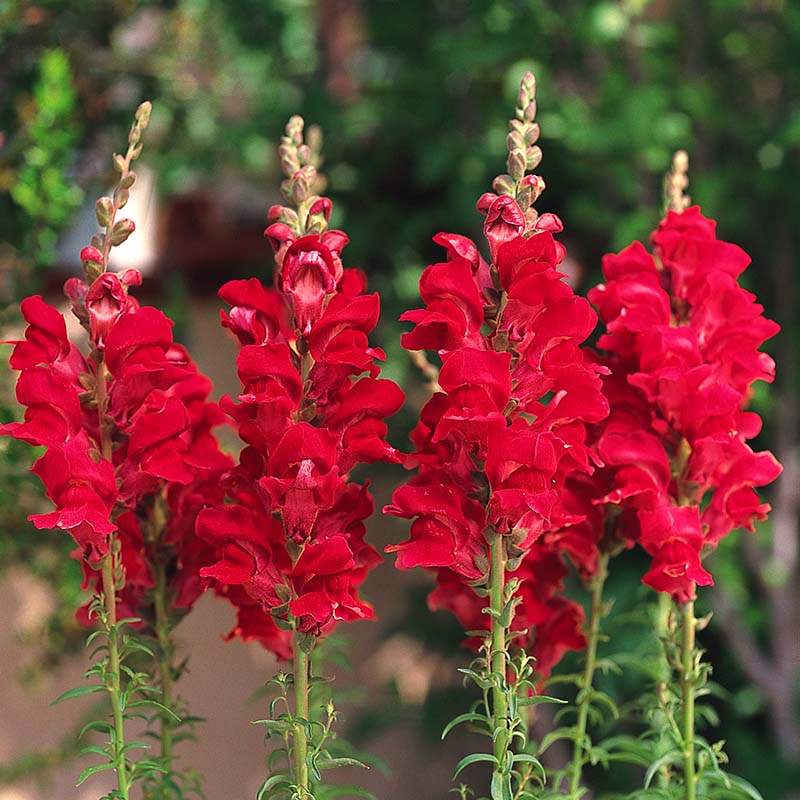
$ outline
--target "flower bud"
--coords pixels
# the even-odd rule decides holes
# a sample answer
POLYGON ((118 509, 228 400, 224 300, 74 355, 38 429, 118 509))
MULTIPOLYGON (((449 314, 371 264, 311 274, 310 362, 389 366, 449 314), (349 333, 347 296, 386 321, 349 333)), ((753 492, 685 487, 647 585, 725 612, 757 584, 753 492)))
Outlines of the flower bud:
POLYGON ((113 154, 113 161, 115 169, 121 173, 125 170, 126 166, 126 162, 124 157, 118 154, 113 154))
POLYGON ((528 122, 533 122, 536 116, 537 109, 537 105, 535 99, 534 99, 525 107, 524 112, 524 119, 528 122))
POLYGON ((513 150, 509 155, 507 163, 509 175, 517 181, 524 177, 525 173, 526 160, 525 155, 522 150, 513 150))
POLYGON ((132 170, 122 177, 120 182, 120 186, 124 189, 130 189, 133 185, 136 179, 136 174, 132 170))
POLYGON ((540 133, 540 129, 538 123, 533 122, 526 125, 524 133, 524 140, 526 145, 530 145, 535 144, 539 137, 540 133))
POLYGON ((289 153, 281 156, 281 168, 285 175, 291 177, 295 172, 299 170, 300 166, 299 162, 293 153, 289 153))
POLYGON ((307 177, 304 172, 298 171, 293 177, 291 191, 292 198, 297 206, 307 198, 309 191, 309 182, 307 177))
POLYGON ((542 157, 542 150, 537 146, 535 145, 528 148, 526 152, 526 166, 528 170, 533 170, 541 163, 542 157))
MULTIPOLYGON (((84 272, 87 282, 91 283, 101 274, 105 271, 105 267, 102 254, 97 248, 90 246, 83 248, 80 254, 80 257, 83 264, 84 272)), ((78 283, 83 284, 83 282, 75 279, 78 283)))
POLYGON ((499 195, 513 195, 515 183, 511 176, 503 173, 495 178, 492 185, 495 192, 499 195))
POLYGON ((124 208, 127 203, 129 199, 129 190, 118 187, 115 191, 114 194, 118 209, 124 208))
POLYGON ((149 101, 143 101, 136 111, 135 118, 142 130, 146 128, 149 122, 152 109, 152 103, 149 101))
POLYGON ((507 136, 507 148, 510 152, 516 149, 525 150, 526 144, 523 135, 515 131, 511 131, 507 136))
POLYGON ((113 211, 113 204, 111 198, 105 196, 98 199, 96 203, 96 217, 98 224, 105 229, 111 222, 113 211))
POLYGON ((105 235, 101 233, 96 233, 92 235, 90 241, 90 245, 95 248, 101 251, 105 248, 105 235))
POLYGON ((324 218, 328 222, 332 208, 332 204, 330 199, 325 197, 318 197, 312 204, 309 210, 309 215, 316 215, 321 214, 324 218))
POLYGON ((302 171, 306 178, 309 186, 313 186, 317 178, 317 171, 315 166, 311 164, 307 164, 302 167, 302 171))
POLYGON ((103 265, 103 259, 102 254, 99 249, 93 246, 87 246, 82 249, 80 253, 80 260, 85 263, 87 262, 103 265))
POLYGON ((118 246, 125 242, 129 236, 135 231, 135 225, 133 221, 129 219, 123 219, 116 222, 113 227, 111 233, 111 242, 112 246, 118 246))

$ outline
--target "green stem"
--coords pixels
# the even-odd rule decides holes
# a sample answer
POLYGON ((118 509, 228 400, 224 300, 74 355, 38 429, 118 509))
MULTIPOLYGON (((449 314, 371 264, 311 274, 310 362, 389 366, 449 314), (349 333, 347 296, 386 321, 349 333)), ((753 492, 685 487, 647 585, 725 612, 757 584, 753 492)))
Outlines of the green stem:
POLYGON ((572 800, 579 798, 582 770, 586 760, 588 719, 591 702, 591 694, 596 666, 597 649, 600 635, 600 626, 603 615, 603 605, 602 598, 604 586, 607 576, 608 554, 600 554, 597 571, 590 581, 591 601, 584 672, 580 681, 577 699, 578 710, 577 729, 573 758, 569 769, 570 781, 569 795, 572 800))
MULTIPOLYGON (((128 773, 124 748, 125 744, 123 711, 121 699, 121 677, 119 649, 119 631, 117 625, 116 600, 116 586, 117 568, 116 555, 118 542, 112 532, 109 543, 109 551, 102 560, 102 587, 105 615, 105 622, 109 649, 107 683, 111 697, 114 726, 114 736, 112 744, 112 750, 119 791, 124 800, 129 799, 128 773)), ((97 365, 96 394, 102 456, 110 462, 112 458, 112 444, 106 421, 107 389, 107 375, 105 363, 102 359, 97 365)))
MULTIPOLYGON (((658 603, 655 610, 655 626, 659 649, 663 656, 659 664, 660 672, 656 688, 657 696, 662 710, 653 716, 651 726, 655 731, 659 732, 659 738, 661 742, 669 738, 668 727, 669 720, 665 710, 668 699, 669 687, 671 675, 668 659, 664 651, 666 639, 670 636, 669 624, 672 602, 670 595, 663 592, 658 592, 658 603)), ((671 764, 664 764, 658 772, 658 781, 660 786, 665 787, 671 783, 671 764)))
MULTIPOLYGON (((309 655, 303 648, 300 641, 302 634, 295 631, 293 643, 294 655, 294 716, 307 722, 309 715, 309 685, 308 681, 309 671, 309 655)), ((298 795, 304 800, 310 793, 307 759, 307 734, 304 722, 296 721, 294 725, 293 738, 293 755, 295 784, 299 787, 298 795)))
POLYGON ((501 535, 492 535, 490 542, 490 575, 489 596, 491 609, 496 613, 491 616, 490 656, 492 672, 499 676, 499 684, 493 682, 492 695, 492 728, 494 732, 499 728, 504 732, 494 738, 494 755, 498 762, 497 770, 502 769, 507 750, 510 745, 509 736, 508 704, 506 694, 503 689, 507 674, 507 653, 506 630, 500 618, 505 602, 505 576, 506 558, 505 543, 501 535))
MULTIPOLYGON (((172 691, 173 671, 172 667, 173 653, 173 646, 170 635, 170 625, 167 611, 166 592, 166 571, 164 561, 159 559, 155 565, 155 571, 156 583, 154 595, 156 633, 159 647, 159 668, 161 687, 161 702, 167 709, 172 709, 172 691)), ((164 768, 172 773, 173 721, 172 716, 163 711, 160 718, 161 754, 164 768)))
POLYGON ((682 669, 680 679, 682 698, 683 722, 683 752, 685 795, 685 800, 696 800, 695 749, 695 687, 696 683, 695 666, 695 643, 696 621, 694 613, 694 602, 690 601, 681 606, 682 624, 682 669))
POLYGON ((112 750, 119 791, 124 800, 129 799, 128 774, 124 749, 125 744, 123 711, 121 701, 121 690, 119 644, 119 637, 116 612, 115 560, 113 549, 102 559, 102 577, 106 627, 108 638, 109 651, 107 680, 111 697, 114 725, 114 738, 112 744, 112 750))

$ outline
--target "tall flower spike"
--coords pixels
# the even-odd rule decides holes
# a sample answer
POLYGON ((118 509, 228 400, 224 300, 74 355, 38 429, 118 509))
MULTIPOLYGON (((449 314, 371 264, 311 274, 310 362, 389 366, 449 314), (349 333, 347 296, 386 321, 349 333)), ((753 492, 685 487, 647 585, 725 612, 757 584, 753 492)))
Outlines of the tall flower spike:
POLYGON ((173 700, 171 690, 175 667, 169 629, 189 610, 199 594, 199 581, 192 567, 206 555, 185 522, 199 509, 201 496, 218 482, 215 475, 231 467, 209 431, 222 422, 220 410, 208 401, 212 383, 196 369, 186 351, 172 341, 171 323, 157 308, 141 306, 128 292, 141 283, 141 275, 132 268, 119 274, 106 271, 110 249, 124 241, 136 226, 131 220, 117 218, 136 179, 131 164, 140 155, 151 106, 143 102, 136 114, 125 155, 113 156, 119 179, 112 197, 101 197, 96 204, 97 222, 103 229, 81 253, 85 279, 70 278, 64 288, 75 314, 89 334, 89 351, 85 354, 69 340, 64 315, 37 296, 22 300, 21 310, 28 324, 24 341, 16 342, 10 364, 21 372, 16 396, 26 409, 24 422, 0 426, 0 432, 48 448, 34 466, 56 508, 52 513, 32 516, 35 527, 68 530, 79 546, 74 555, 84 561, 85 587, 91 589, 95 598, 77 613, 82 623, 94 625, 98 616, 108 637, 108 659, 101 672, 112 700, 114 718, 113 737, 108 753, 117 775, 119 796, 127 799, 132 783, 143 778, 149 791, 160 784, 174 786, 184 778, 172 769, 173 700), (161 759, 152 773, 131 760, 124 741, 125 699, 148 689, 123 663, 133 647, 130 631, 124 634, 118 620, 131 620, 157 641, 161 695, 161 759))
POLYGON ((761 418, 746 409, 755 380, 772 381, 775 363, 758 348, 779 330, 777 325, 763 316, 763 308, 737 281, 751 259, 738 246, 717 239, 715 221, 703 216, 698 206, 687 207, 687 157, 679 152, 665 181, 668 210, 651 237, 652 254, 639 242, 603 259, 604 282, 589 292, 607 329, 597 342, 612 373, 605 383, 612 412, 597 434, 597 447, 606 467, 599 474, 595 503, 606 505, 606 517, 615 521, 617 535, 642 546, 653 560, 643 582, 673 598, 682 636, 670 665, 680 677, 679 708, 684 724, 674 743, 681 754, 685 800, 704 796, 703 757, 698 757, 694 729, 694 698, 705 677, 695 647, 694 602, 698 587, 714 583, 702 560, 731 532, 741 526, 753 531, 755 522, 765 518, 770 506, 761 502, 755 489, 774 480, 782 469, 770 452, 754 452, 747 442, 760 432, 761 418))
POLYGON ((509 654, 513 639, 536 656, 538 674, 545 677, 567 649, 579 649, 586 643, 580 628, 582 609, 559 595, 566 570, 556 532, 585 518, 564 506, 562 492, 568 474, 592 472, 593 457, 586 445, 586 424, 603 418, 609 409, 600 389, 600 368, 585 358, 580 346, 595 327, 596 317, 586 300, 575 296, 557 269, 566 250, 552 235, 563 228, 555 214, 538 214, 533 205, 545 187, 542 178, 525 173, 540 163, 534 75, 527 73, 521 83, 515 119, 509 123, 507 170, 478 201, 491 260, 485 261, 473 241, 456 234, 440 233, 433 239, 446 249, 445 261, 428 266, 420 278, 420 295, 426 306, 400 316, 415 327, 403 335, 402 346, 411 351, 434 351, 441 362, 437 391, 423 409, 411 437, 416 449, 406 461, 419 472, 395 492, 385 512, 412 520, 409 541, 386 548, 397 553, 397 568, 426 567, 437 575, 437 587, 428 600, 431 608, 450 608, 469 631, 486 630, 488 635, 470 640, 484 655, 478 668, 491 688, 483 722, 493 741, 493 792, 505 797, 524 790, 531 773, 514 769, 513 738, 526 735, 518 700, 531 689, 532 659, 524 653, 511 661, 509 654))
POLYGON ((287 204, 271 207, 266 235, 275 253, 274 287, 266 287, 256 279, 226 282, 219 294, 231 307, 221 318, 242 345, 236 364, 243 387, 237 401, 224 397, 222 405, 236 424, 245 447, 225 486, 229 501, 199 513, 196 532, 216 550, 216 562, 200 572, 239 609, 234 635, 259 641, 280 658, 293 658, 294 710, 285 718, 292 741, 292 756, 284 775, 276 774, 267 781, 289 781, 304 798, 319 779, 316 758, 321 768, 325 744, 317 738, 309 743, 308 708, 309 655, 318 641, 341 622, 372 618, 372 608, 359 597, 358 588, 381 557, 364 539, 365 525, 374 505, 367 486, 353 483, 348 476, 355 464, 399 460, 399 455, 386 441, 386 418, 399 410, 404 395, 394 383, 378 378, 383 351, 370 345, 368 335, 379 321, 379 295, 364 293, 366 278, 360 270, 344 268, 341 254, 348 241, 345 232, 328 229, 332 201, 316 193, 324 185, 319 173, 319 134, 310 143, 303 140, 303 119, 292 116, 278 150, 285 177, 281 189, 287 204), (311 771, 307 757, 315 760, 311 771))

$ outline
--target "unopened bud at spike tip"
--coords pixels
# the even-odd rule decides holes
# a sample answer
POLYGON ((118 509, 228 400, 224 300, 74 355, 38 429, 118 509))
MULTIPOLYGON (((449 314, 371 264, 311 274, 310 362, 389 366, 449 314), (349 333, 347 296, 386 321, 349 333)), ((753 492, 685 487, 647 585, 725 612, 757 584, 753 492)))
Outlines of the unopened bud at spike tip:
POLYGON ((147 126, 152 110, 152 103, 149 101, 143 101, 136 110, 135 118, 143 128, 147 126))

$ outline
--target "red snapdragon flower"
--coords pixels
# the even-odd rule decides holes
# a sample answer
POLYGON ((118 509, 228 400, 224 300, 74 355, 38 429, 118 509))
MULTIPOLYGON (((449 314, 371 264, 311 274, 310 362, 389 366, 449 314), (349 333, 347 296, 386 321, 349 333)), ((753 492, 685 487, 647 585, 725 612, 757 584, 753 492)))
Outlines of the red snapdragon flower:
POLYGON ((764 519, 770 507, 759 500, 754 488, 772 482, 782 469, 770 452, 755 453, 747 442, 760 432, 761 419, 745 409, 755 380, 771 381, 775 373, 772 358, 757 349, 779 330, 775 323, 763 317, 763 308, 736 281, 750 260, 740 247, 716 239, 716 224, 693 206, 681 213, 669 211, 652 236, 653 254, 638 242, 603 260, 604 282, 589 292, 607 329, 598 342, 613 373, 604 380, 612 414, 592 432, 605 467, 596 474, 595 502, 616 505, 618 536, 639 542, 654 560, 644 582, 684 603, 695 598, 697 586, 714 582, 702 565, 702 557, 736 527, 752 529, 755 520, 764 519))
MULTIPOLYGON (((211 504, 197 515, 196 533, 215 551, 215 562, 201 569, 201 575, 238 608, 237 624, 230 635, 259 641, 281 659, 291 655, 291 629, 314 636, 327 634, 339 622, 372 617, 372 608, 359 597, 358 588, 381 557, 364 540, 364 523, 374 507, 367 487, 352 483, 348 473, 357 463, 400 460, 397 452, 387 443, 385 418, 398 411, 404 396, 394 383, 378 378, 383 351, 370 345, 368 337, 379 319, 378 294, 365 294, 366 282, 362 272, 344 268, 340 255, 348 240, 343 232, 326 229, 331 206, 327 198, 309 197, 305 216, 317 231, 300 230, 295 211, 278 206, 270 210, 271 225, 264 231, 276 254, 275 288, 266 288, 256 279, 228 282, 218 293, 232 308, 222 314, 222 324, 236 335, 241 347, 236 363, 242 389, 237 399, 223 398, 221 406, 236 426, 245 447, 223 484, 228 503, 211 504)), ((289 181, 305 179, 294 174, 289 181)))
MULTIPOLYGON (((586 300, 576 297, 557 269, 566 252, 552 235, 563 227, 556 217, 524 210, 512 196, 486 194, 477 205, 485 217, 484 229, 491 261, 483 261, 474 242, 454 234, 438 234, 434 240, 446 247, 447 260, 427 267, 419 282, 425 308, 404 313, 401 319, 415 324, 402 340, 404 348, 434 350, 441 362, 437 390, 422 410, 411 437, 416 449, 405 461, 419 473, 394 493, 393 501, 383 511, 412 520, 410 540, 386 549, 397 553, 397 568, 425 567, 436 573, 437 585, 429 600, 432 608, 450 608, 468 630, 489 628, 489 617, 480 611, 489 602, 473 588, 486 586, 489 567, 488 536, 504 536, 514 564, 508 576, 520 579, 519 594, 523 599, 514 627, 532 627, 527 644, 538 657, 540 675, 547 675, 566 649, 579 649, 586 644, 580 626, 584 615, 579 607, 558 596, 566 570, 562 557, 563 539, 549 536, 584 521, 587 515, 567 506, 564 488, 568 475, 591 473, 598 458, 587 446, 586 426, 605 418, 609 407, 600 389, 603 367, 587 357, 580 346, 593 330, 597 317, 586 300)), ((541 188, 537 178, 524 184, 541 188)))
MULTIPOLYGON (((10 365, 20 371, 16 397, 26 408, 24 422, 1 426, 0 432, 48 449, 33 467, 56 508, 52 513, 31 516, 36 528, 59 528, 70 532, 79 547, 73 555, 86 561, 86 587, 97 588, 101 579, 96 567, 109 551, 109 536, 116 531, 125 581, 116 596, 123 616, 149 617, 155 558, 170 560, 170 593, 186 612, 199 594, 185 585, 200 585, 196 570, 179 568, 210 557, 191 529, 179 530, 178 513, 191 516, 192 505, 199 509, 197 487, 232 466, 221 452, 210 430, 223 421, 219 409, 208 401, 212 383, 198 372, 184 348, 172 343, 171 323, 157 308, 141 307, 127 292, 142 282, 138 271, 128 270, 121 275, 102 273, 89 285, 72 277, 64 288, 76 314, 89 332, 89 358, 69 341, 64 315, 37 296, 24 299, 20 308, 28 324, 24 340, 15 343, 10 365), (163 503, 164 522, 155 523, 154 507, 163 503)), ((86 606, 78 614, 88 624, 86 606)))

